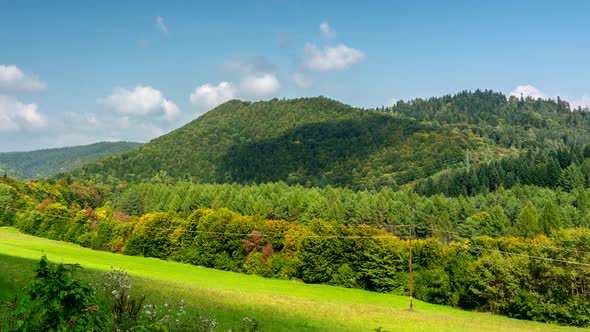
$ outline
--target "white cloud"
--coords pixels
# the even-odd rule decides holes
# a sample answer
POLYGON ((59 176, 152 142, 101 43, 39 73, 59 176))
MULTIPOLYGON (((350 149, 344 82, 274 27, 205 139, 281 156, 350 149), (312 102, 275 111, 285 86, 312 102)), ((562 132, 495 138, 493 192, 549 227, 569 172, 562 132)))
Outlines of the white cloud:
POLYGON ((133 115, 140 116, 162 112, 165 117, 169 119, 179 114, 179 110, 175 103, 169 100, 165 99, 160 91, 149 86, 138 86, 132 91, 122 88, 115 88, 112 95, 104 98, 98 98, 97 103, 108 107, 120 114, 127 115, 133 115))
POLYGON ((320 48, 314 44, 308 43, 304 46, 304 66, 311 70, 321 71, 340 70, 347 69, 354 64, 365 59, 364 53, 359 50, 341 44, 333 47, 329 46, 323 48, 320 48))
POLYGON ((156 24, 159 29, 165 34, 168 34, 168 29, 164 22, 164 21, 163 17, 159 16, 157 16, 156 19, 156 24))
POLYGON ((259 75, 249 75, 245 77, 241 80, 240 87, 244 93, 253 95, 258 96, 266 96, 274 94, 279 91, 281 86, 279 81, 275 75, 270 73, 266 73, 259 75))
POLYGON ((303 88, 307 88, 311 86, 312 85, 312 81, 304 76, 302 73, 296 72, 292 74, 290 78, 298 87, 303 88))
POLYGON ((248 97, 257 96, 255 97, 267 96, 275 94, 280 90, 281 84, 277 76, 277 69, 275 65, 270 62, 263 56, 258 56, 245 60, 238 59, 226 61, 225 66, 228 70, 238 72, 240 76, 240 81, 239 88, 235 93, 248 97))
POLYGON ((325 38, 330 38, 334 36, 335 32, 330 26, 328 22, 324 21, 320 23, 320 30, 322 34, 325 38))
POLYGON ((541 98, 543 99, 547 98, 544 93, 543 93, 538 89, 535 87, 531 85, 518 85, 510 94, 511 96, 520 97, 521 97, 521 95, 526 98, 527 97, 531 97, 535 99, 541 98))
MULTIPOLYGON (((524 98, 530 97, 536 99, 540 98, 542 99, 546 99, 550 98, 555 100, 560 97, 557 95, 548 95, 541 91, 537 88, 531 85, 518 85, 514 90, 510 92, 510 95, 515 97, 520 98, 521 94, 524 98)), ((570 97, 561 97, 562 100, 566 100, 569 102, 571 109, 577 109, 578 107, 585 108, 590 108, 590 95, 584 93, 580 98, 570 97)))
POLYGON ((577 109, 578 107, 585 108, 590 108, 590 95, 584 94, 583 96, 577 99, 573 99, 570 104, 572 108, 576 108, 577 109))
POLYGON ((166 118, 171 119, 175 117, 180 114, 180 111, 178 107, 174 102, 164 99, 162 102, 162 107, 164 110, 164 114, 166 118))
POLYGON ((204 84, 196 88, 190 96, 190 101, 193 105, 198 106, 204 106, 210 108, 217 106, 222 103, 235 98, 236 90, 229 82, 222 81, 217 85, 208 84, 204 84))
POLYGON ((47 89, 47 84, 37 79, 30 76, 25 75, 19 68, 14 65, 0 65, 0 92, 35 91, 41 91, 47 89))
POLYGON ((46 116, 40 113, 36 104, 25 104, 19 101, 14 96, 0 95, 0 132, 10 132, 19 131, 23 129, 31 129, 42 128, 47 125, 47 120, 46 116))
POLYGON ((394 97, 392 97, 387 100, 386 106, 391 107, 395 105, 395 104, 400 100, 394 97))
POLYGON ((151 130, 151 132, 154 137, 158 137, 163 135, 167 132, 161 128, 157 127, 153 127, 151 130))

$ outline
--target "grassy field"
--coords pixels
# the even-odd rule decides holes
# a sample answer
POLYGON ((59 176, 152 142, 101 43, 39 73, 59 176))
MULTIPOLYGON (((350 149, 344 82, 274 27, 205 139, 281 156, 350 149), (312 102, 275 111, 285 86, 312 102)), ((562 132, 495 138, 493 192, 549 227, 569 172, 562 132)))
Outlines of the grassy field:
POLYGON ((415 301, 415 312, 407 311, 408 298, 404 297, 321 285, 311 285, 290 281, 275 280, 215 270, 173 262, 94 251, 71 244, 24 235, 12 228, 0 228, 0 299, 9 297, 13 291, 29 282, 32 277, 32 266, 44 253, 52 262, 79 263, 85 268, 81 273, 88 279, 93 279, 112 267, 125 269, 131 276, 135 290, 147 295, 149 303, 173 302, 183 299, 194 308, 201 308, 205 314, 216 317, 221 323, 221 331, 238 322, 243 317, 256 317, 267 331, 372 331, 380 326, 385 331, 589 331, 584 329, 568 328, 532 322, 516 320, 484 313, 469 312, 415 301))

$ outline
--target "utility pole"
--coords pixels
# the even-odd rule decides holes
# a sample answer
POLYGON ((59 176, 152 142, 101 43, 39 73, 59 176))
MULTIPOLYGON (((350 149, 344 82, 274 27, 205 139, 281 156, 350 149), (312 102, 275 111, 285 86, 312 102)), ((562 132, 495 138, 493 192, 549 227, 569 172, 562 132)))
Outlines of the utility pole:
POLYGON ((413 312, 413 280, 412 259, 412 227, 413 226, 409 225, 409 279, 410 277, 409 285, 410 299, 409 310, 413 312))

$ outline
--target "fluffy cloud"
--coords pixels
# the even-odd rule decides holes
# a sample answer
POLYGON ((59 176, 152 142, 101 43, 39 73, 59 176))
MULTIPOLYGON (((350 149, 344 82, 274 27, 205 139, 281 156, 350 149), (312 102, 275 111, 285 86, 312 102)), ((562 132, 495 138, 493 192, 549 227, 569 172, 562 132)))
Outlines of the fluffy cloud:
POLYGON ((0 65, 0 92, 36 91, 41 91, 47 89, 47 84, 35 78, 25 75, 19 68, 14 65, 0 65))
POLYGON ((574 108, 579 108, 577 107, 586 108, 590 108, 590 95, 585 94, 580 98, 571 100, 571 107, 574 108))
POLYGON ((274 94, 280 90, 281 86, 276 74, 277 70, 276 66, 268 61, 264 56, 258 56, 245 60, 236 60, 226 61, 225 66, 228 69, 232 71, 237 71, 241 76, 239 88, 237 92, 241 95, 243 94, 247 96, 266 96, 274 94))
MULTIPOLYGON (((553 95, 548 95, 544 93, 537 88, 531 85, 519 85, 509 94, 518 98, 522 95, 524 97, 530 97, 536 99, 540 98, 545 99, 549 98, 556 99, 560 97, 553 95)), ((585 108, 590 108, 590 95, 585 94, 578 98, 572 97, 560 98, 563 100, 568 100, 571 108, 576 110, 578 107, 585 108)))
POLYGON ((38 111, 38 106, 35 104, 26 104, 22 103, 12 96, 0 95, 0 132, 10 132, 19 131, 23 129, 31 129, 42 128, 47 125, 47 118, 38 111))
POLYGON ((298 87, 303 88, 307 88, 311 86, 312 85, 312 81, 311 80, 306 78, 302 73, 296 72, 291 75, 291 79, 298 87))
POLYGON ((149 86, 138 86, 132 91, 122 88, 115 88, 112 95, 104 98, 98 98, 97 103, 108 107, 120 114, 129 115, 138 115, 140 116, 162 112, 165 117, 169 119, 180 113, 175 103, 169 100, 165 99, 160 91, 149 86))
POLYGON ((544 99, 547 98, 540 90, 535 87, 531 85, 518 85, 510 94, 511 96, 520 97, 521 95, 526 98, 527 97, 531 97, 535 99, 542 98, 544 99))
POLYGON ((171 119, 176 117, 176 116, 180 114, 180 111, 178 107, 174 102, 164 99, 162 102, 162 107, 164 111, 164 115, 167 119, 171 119))
POLYGON ((320 30, 322 34, 325 38, 332 38, 335 33, 335 32, 326 21, 320 23, 320 30))
POLYGON ((228 82, 222 81, 217 85, 205 84, 198 87, 193 92, 190 96, 190 101, 193 105, 198 106, 204 106, 210 108, 212 108, 224 102, 235 98, 236 89, 228 82))
POLYGON ((394 98, 396 97, 392 97, 387 100, 386 106, 391 107, 395 105, 396 105, 399 100, 400 99, 394 98))
POLYGON ((266 73, 259 75, 249 75, 245 77, 241 80, 240 87, 243 92, 250 95, 261 96, 267 96, 275 94, 279 91, 281 86, 279 81, 275 75, 270 73, 266 73))
POLYGON ((164 22, 164 21, 163 17, 159 16, 157 16, 156 19, 156 24, 159 29, 165 34, 168 34, 168 29, 164 22))
POLYGON ((310 70, 321 71, 342 70, 347 69, 354 64, 365 59, 364 53, 358 50, 345 45, 329 46, 322 48, 308 42, 304 47, 304 66, 310 70))

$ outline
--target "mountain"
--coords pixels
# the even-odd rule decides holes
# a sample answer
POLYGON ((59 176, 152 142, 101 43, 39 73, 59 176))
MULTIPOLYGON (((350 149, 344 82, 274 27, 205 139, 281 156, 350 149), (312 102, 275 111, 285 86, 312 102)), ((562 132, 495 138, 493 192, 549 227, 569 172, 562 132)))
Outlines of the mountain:
POLYGON ((355 189, 370 189, 388 186, 412 185, 417 181, 447 170, 487 163, 508 156, 517 156, 529 150, 561 147, 566 145, 590 143, 590 114, 583 110, 572 111, 567 103, 562 101, 510 97, 488 90, 465 91, 454 95, 400 102, 390 108, 370 109, 358 109, 324 97, 264 101, 251 103, 238 100, 228 101, 186 125, 131 151, 90 164, 69 174, 74 177, 99 180, 106 183, 183 180, 204 183, 260 183, 281 181, 308 186, 340 186, 355 189))
MULTIPOLYGON (((239 182, 244 183, 284 181, 291 184, 348 186, 358 188, 407 183, 461 163, 467 150, 475 151, 484 146, 492 145, 492 141, 453 126, 446 126, 379 111, 358 109, 324 97, 274 100, 251 103, 237 100, 228 101, 186 125, 125 154, 114 156, 73 171, 70 175, 83 178, 100 178, 107 183, 113 179, 135 183, 154 178, 190 179, 196 182, 239 182)), ((492 153, 507 152, 493 147, 492 153)))
POLYGON ((444 125, 459 126, 466 126, 478 135, 492 139, 499 146, 520 149, 554 148, 566 145, 576 145, 590 143, 590 113, 587 108, 572 110, 569 104, 558 97, 554 100, 550 99, 538 99, 509 96, 488 90, 477 90, 473 92, 465 91, 452 95, 448 95, 426 99, 415 99, 408 102, 400 101, 393 106, 381 110, 395 115, 415 119, 421 121, 438 123, 444 125))
POLYGON ((126 152, 141 145, 140 143, 126 142, 101 142, 88 145, 51 149, 47 149, 25 152, 16 152, 0 153, 0 174, 4 173, 13 178, 24 180, 36 179, 50 177, 62 172, 68 171, 110 156, 126 152))

